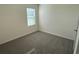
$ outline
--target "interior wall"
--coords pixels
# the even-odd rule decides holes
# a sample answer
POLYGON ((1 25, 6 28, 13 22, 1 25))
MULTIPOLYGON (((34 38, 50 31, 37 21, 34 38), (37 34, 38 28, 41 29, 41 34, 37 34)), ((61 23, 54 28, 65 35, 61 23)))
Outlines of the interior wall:
POLYGON ((0 5, 0 44, 7 42, 14 39, 25 35, 38 30, 38 24, 36 23, 36 25, 29 27, 27 25, 27 19, 26 15, 27 17, 26 12, 26 8, 31 8, 29 7, 37 9, 36 10, 36 21, 37 23, 38 21, 38 5, 34 5, 30 4, 22 5, 18 4, 20 5, 12 5, 8 4, 10 5, 0 5))
POLYGON ((73 30, 76 29, 77 25, 77 21, 79 18, 79 5, 74 5, 76 4, 73 5, 69 4, 65 5, 67 4, 56 4, 58 5, 54 4, 43 4, 39 6, 39 27, 40 25, 39 30, 53 34, 59 36, 70 39, 74 40, 75 38, 76 32, 73 30))

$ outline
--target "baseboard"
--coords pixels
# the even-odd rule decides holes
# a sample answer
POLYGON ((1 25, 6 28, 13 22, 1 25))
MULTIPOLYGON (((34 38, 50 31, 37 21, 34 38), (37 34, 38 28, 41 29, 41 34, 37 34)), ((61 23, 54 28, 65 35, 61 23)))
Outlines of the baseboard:
POLYGON ((14 38, 1 43, 0 44, 0 45, 5 44, 16 39, 18 39, 30 34, 38 31, 37 29, 36 31, 34 31, 27 33, 23 35, 18 36, 14 38))
POLYGON ((53 35, 64 38, 67 39, 72 40, 74 39, 70 39, 57 34, 52 33, 47 31, 39 30, 42 32, 48 33, 52 35, 53 35))
POLYGON ((18 36, 14 38, 1 43, 0 44, 1 45, 9 42, 16 39, 21 38, 34 32, 40 31, 43 32, 51 34, 57 36, 64 38, 71 40, 74 40, 72 39, 71 39, 64 37, 57 35, 56 34, 45 31, 41 30, 35 30, 37 31, 33 31, 20 36, 18 36))

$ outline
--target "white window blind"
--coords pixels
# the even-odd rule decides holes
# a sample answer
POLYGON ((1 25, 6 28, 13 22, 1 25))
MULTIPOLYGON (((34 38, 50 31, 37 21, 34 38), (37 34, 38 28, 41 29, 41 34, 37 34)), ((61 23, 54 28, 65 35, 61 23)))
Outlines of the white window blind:
POLYGON ((35 25, 36 21, 35 23, 35 9, 31 8, 27 8, 27 18, 28 26, 30 26, 35 25))

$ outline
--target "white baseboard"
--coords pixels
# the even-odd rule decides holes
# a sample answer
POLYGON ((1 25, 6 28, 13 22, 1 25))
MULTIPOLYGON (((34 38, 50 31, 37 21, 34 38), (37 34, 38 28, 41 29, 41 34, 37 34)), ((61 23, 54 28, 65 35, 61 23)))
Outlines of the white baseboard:
MULTIPOLYGON (((36 31, 34 31, 27 33, 23 35, 18 36, 12 39, 5 41, 1 43, 0 44, 0 45, 8 42, 16 39, 24 36, 32 33, 38 31, 37 29, 36 31)), ((42 30, 38 30, 40 31, 48 33, 54 35, 65 38, 67 37, 64 37, 60 35, 52 33, 47 31, 42 30)), ((71 40, 72 40, 74 39, 69 39, 71 40)), ((67 38, 68 39, 70 38, 67 38)))
POLYGON ((64 38, 71 40, 74 40, 69 38, 68 38, 61 35, 55 34, 47 31, 41 30, 39 31, 47 33, 57 36, 64 38))
POLYGON ((17 36, 11 39, 5 41, 1 43, 0 44, 1 45, 11 41, 22 37, 26 35, 28 35, 32 33, 37 31, 36 29, 35 31, 29 32, 23 35, 17 36))

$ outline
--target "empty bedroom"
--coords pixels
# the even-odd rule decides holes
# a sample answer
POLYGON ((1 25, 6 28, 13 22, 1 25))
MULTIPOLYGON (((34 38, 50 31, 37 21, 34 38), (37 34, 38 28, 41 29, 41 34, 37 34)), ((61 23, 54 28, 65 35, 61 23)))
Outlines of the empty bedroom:
POLYGON ((76 4, 0 4, 0 54, 70 54, 79 53, 78 50, 79 52, 78 44, 79 46, 78 41, 78 29, 79 21, 78 23, 79 17, 79 6, 78 4, 74 5, 76 4))

